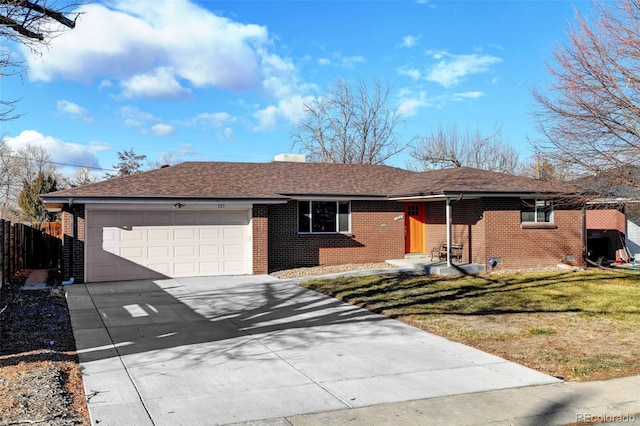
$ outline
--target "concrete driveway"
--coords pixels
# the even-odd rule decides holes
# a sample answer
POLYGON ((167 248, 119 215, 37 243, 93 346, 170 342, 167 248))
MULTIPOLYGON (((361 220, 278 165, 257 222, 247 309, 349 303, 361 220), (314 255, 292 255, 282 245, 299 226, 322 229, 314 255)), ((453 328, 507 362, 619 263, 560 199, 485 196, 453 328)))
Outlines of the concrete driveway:
POLYGON ((122 282, 67 286, 68 302, 93 423, 103 425, 206 425, 244 422, 332 410, 491 390, 559 382, 559 380, 505 360, 302 288, 292 282, 280 281, 268 276, 244 276, 240 277, 213 277, 122 282))

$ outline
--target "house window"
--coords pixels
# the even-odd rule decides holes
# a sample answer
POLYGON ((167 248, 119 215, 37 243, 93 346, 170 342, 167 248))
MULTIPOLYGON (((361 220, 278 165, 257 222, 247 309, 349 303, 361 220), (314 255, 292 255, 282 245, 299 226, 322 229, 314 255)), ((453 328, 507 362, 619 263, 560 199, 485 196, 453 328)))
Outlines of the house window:
POLYGON ((407 207, 407 212, 408 216, 419 216, 419 206, 415 205, 410 205, 408 206, 407 207))
POLYGON ((523 200, 523 204, 521 208, 521 223, 553 223, 553 204, 552 200, 546 200, 531 199, 527 200, 523 200))
POLYGON ((350 231, 350 201, 298 201, 298 232, 303 233, 344 233, 350 231))

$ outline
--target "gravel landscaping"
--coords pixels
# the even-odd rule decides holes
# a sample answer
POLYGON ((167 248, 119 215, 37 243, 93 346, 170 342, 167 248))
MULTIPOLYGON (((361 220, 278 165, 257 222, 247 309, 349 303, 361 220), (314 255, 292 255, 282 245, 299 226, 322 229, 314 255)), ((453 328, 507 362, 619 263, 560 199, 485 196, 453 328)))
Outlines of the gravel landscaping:
POLYGON ((75 345, 63 289, 51 288, 40 290, 20 290, 29 272, 23 270, 0 289, 0 426, 23 424, 43 424, 57 426, 90 424, 80 367, 75 350, 75 345))

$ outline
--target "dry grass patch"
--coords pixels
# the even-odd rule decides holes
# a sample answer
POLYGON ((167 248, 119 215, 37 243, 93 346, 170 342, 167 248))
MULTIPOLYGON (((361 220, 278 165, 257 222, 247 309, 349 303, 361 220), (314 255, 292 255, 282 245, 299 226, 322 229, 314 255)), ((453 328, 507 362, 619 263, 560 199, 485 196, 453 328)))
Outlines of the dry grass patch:
POLYGON ((392 274, 368 277, 354 277, 307 281, 302 285, 399 320, 458 342, 464 343, 554 376, 560 376, 568 380, 595 380, 640 374, 640 275, 626 272, 612 272, 600 270, 590 270, 579 272, 517 273, 496 277, 443 277, 403 274, 392 274))

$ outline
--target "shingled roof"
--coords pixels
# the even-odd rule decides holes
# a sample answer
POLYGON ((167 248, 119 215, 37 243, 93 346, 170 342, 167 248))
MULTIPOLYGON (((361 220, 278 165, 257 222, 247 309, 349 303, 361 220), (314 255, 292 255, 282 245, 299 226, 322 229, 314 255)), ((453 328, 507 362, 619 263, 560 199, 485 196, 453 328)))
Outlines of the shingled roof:
POLYGON ((418 173, 410 176, 389 194, 391 198, 431 196, 458 194, 482 194, 486 195, 493 194, 498 195, 547 194, 551 195, 558 194, 577 194, 580 190, 576 187, 524 177, 465 167, 458 167, 449 169, 435 170, 418 173))
POLYGON ((464 167, 423 172, 414 172, 398 168, 380 165, 281 162, 257 163, 214 162, 185 162, 177 165, 51 193, 42 196, 46 203, 64 203, 70 200, 79 203, 97 200, 169 199, 226 200, 257 200, 278 202, 292 198, 309 196, 388 197, 392 198, 446 196, 454 194, 497 195, 548 194, 574 194, 579 192, 578 188, 523 177, 464 167))
POLYGON ((217 162, 185 162, 177 165, 46 194, 43 198, 48 201, 70 198, 79 203, 82 199, 162 198, 160 199, 286 199, 292 196, 341 196, 384 197, 409 177, 417 173, 393 167, 376 165, 282 162, 256 163, 217 162))

